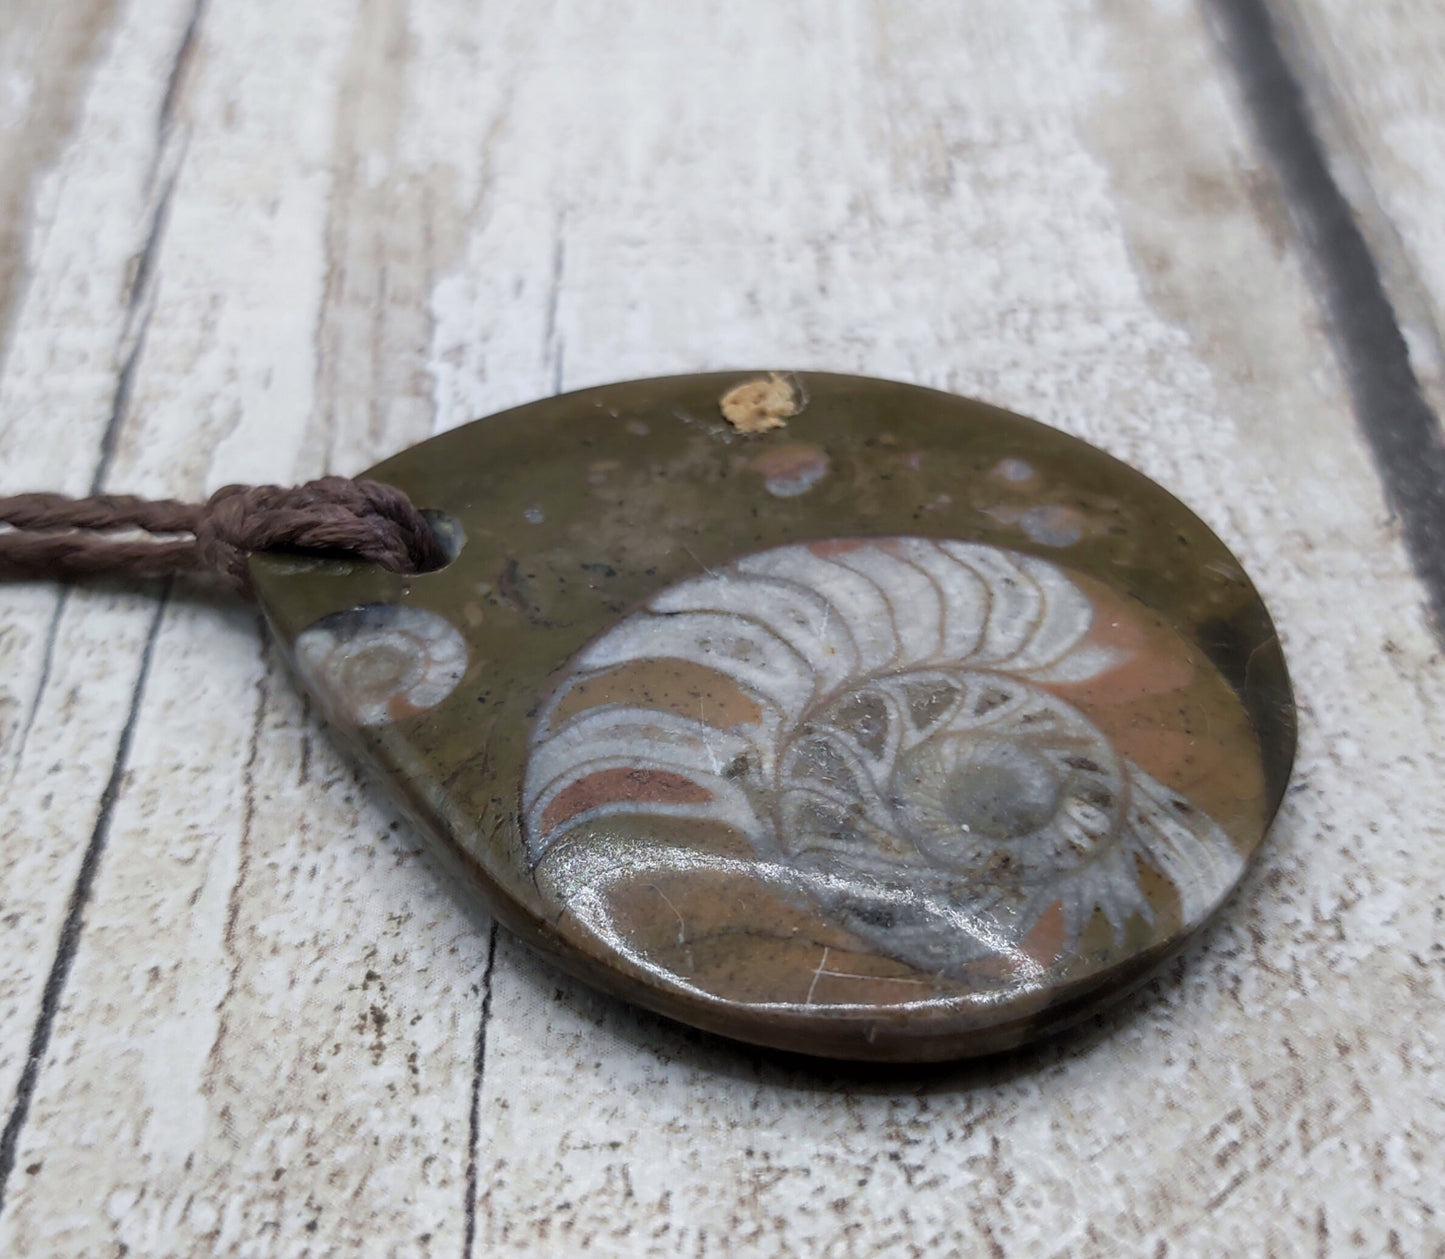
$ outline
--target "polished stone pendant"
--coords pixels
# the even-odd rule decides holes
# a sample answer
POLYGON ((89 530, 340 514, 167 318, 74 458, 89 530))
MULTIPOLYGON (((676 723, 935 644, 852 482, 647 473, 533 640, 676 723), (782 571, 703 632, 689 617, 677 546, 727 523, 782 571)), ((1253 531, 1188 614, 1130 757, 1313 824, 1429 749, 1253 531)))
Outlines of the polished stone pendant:
POLYGON ((835 1057, 909 1062, 1005 1050, 1062 1027, 1126 991, 1204 925, 1238 881, 1282 799, 1295 747, 1294 709, 1284 661, 1269 615, 1236 559, 1192 513, 1142 475, 1073 437, 979 403, 909 385, 813 373, 704 375, 612 385, 534 403, 439 436, 368 471, 432 512, 453 556, 443 570, 405 578, 362 564, 256 557, 252 575, 268 619, 304 684, 405 805, 456 875, 504 924, 568 970, 606 990, 701 1028, 763 1045, 835 1057))

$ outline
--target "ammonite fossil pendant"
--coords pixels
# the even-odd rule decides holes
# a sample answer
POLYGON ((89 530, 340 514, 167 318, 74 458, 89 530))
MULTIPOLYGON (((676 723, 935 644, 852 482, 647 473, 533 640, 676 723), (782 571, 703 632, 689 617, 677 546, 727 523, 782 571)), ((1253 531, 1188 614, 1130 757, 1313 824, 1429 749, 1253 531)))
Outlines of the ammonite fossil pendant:
POLYGON ((253 577, 270 622, 307 688, 406 806, 452 871, 511 930, 595 985, 690 1024, 745 1041, 825 1056, 908 1062, 1004 1050, 1066 1025, 1127 990, 1206 923, 1238 881, 1282 799, 1294 752, 1294 710, 1283 654, 1261 599, 1228 549, 1176 499, 1129 467, 1064 433, 972 401, 916 387, 841 375, 709 374, 611 385, 535 403, 439 436, 370 470, 434 512, 454 555, 444 570, 406 579, 363 565, 258 557, 253 577))

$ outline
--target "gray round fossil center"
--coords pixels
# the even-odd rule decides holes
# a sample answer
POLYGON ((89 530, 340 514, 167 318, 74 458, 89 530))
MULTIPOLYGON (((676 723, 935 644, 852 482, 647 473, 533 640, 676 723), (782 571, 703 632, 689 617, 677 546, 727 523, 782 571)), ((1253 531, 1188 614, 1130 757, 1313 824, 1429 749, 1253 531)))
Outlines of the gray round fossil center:
POLYGON ((338 679, 351 693, 362 694, 372 691, 384 695, 409 689, 422 681, 425 671, 424 662, 415 655, 412 641, 398 634, 379 636, 363 649, 352 653, 339 663, 337 670, 338 679))
POLYGON ((1058 809, 1062 783, 1049 760, 1027 748, 995 741, 967 750, 943 783, 942 801, 947 816, 964 834, 977 832, 994 840, 1018 839, 1043 827, 1058 809))
POLYGON ((1067 859, 1069 849, 1087 850, 1116 824, 1114 811, 1097 805, 1114 803, 1116 792, 1091 780, 1109 776, 1104 764, 1072 753, 1070 743, 1038 746, 992 733, 962 732, 932 738, 900 758, 893 785, 893 800, 900 830, 929 862, 941 869, 968 872, 993 864, 1001 852, 1010 856, 1009 864, 1020 877, 1067 859))

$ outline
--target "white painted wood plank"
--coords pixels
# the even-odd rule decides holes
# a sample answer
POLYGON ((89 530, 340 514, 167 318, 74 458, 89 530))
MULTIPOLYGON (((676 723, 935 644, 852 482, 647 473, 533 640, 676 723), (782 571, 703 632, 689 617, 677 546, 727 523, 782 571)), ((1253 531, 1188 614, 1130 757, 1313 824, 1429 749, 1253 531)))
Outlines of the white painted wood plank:
MULTIPOLYGON (((358 787, 316 735, 273 658, 261 654, 257 618, 210 601, 183 600, 167 611, 80 948, 19 1148, 19 1166, 0 1231, 18 1251, 81 1254, 121 1245, 140 1253, 272 1253, 281 1246, 387 1236, 386 1250, 458 1249, 482 946, 487 936, 390 836, 395 821, 357 798, 358 787), (400 929, 426 948, 415 964, 400 929)), ((260 21, 239 3, 206 13, 191 86, 177 102, 188 151, 173 195, 145 344, 110 480, 131 489, 195 495, 237 475, 288 480, 314 470, 318 454, 363 463, 428 431, 429 407, 346 408, 347 401, 383 392, 355 380, 358 364, 393 364, 391 344, 414 349, 418 301, 402 291, 400 332, 388 334, 376 292, 414 266, 410 244, 391 248, 402 227, 425 240, 426 224, 401 221, 388 200, 328 227, 328 206, 349 204, 368 151, 352 123, 388 60, 395 7, 310 6, 260 21)), ((100 667, 107 653, 97 644, 83 658, 100 667)))
MULTIPOLYGON (((1432 644, 1284 225, 1194 8, 1177 0, 969 7, 880 3, 591 6, 430 0, 308 5, 211 0, 177 115, 190 131, 157 273, 154 312, 112 481, 158 493, 355 467, 421 434, 548 391, 628 375, 760 362, 859 370, 979 393, 1101 442, 1179 491, 1239 550, 1277 613, 1306 710, 1301 773, 1273 843, 1217 930, 1141 1000, 1082 1034, 1013 1062, 882 1079, 800 1067, 698 1037, 585 992, 506 942, 495 957, 476 1157, 475 1254, 1075 1253, 1424 1251, 1434 1227, 1420 1169, 1445 1132, 1438 1110, 1439 1035, 1418 1011, 1441 996, 1431 916, 1441 876, 1441 684, 1432 644)), ((467 1236, 468 1114, 487 933, 455 905, 325 743, 243 612, 183 602, 165 612, 124 787, 0 1224, 1 1245, 22 1253, 459 1253, 467 1236)), ((62 652, 66 668, 104 670, 111 624, 136 622, 141 599, 114 611, 76 606, 97 642, 62 652)), ((70 753, 58 722, 31 732, 27 756, 70 753)), ((69 815, 32 831, 55 850, 89 829, 69 815)))
MULTIPOLYGON (((10 95, 0 144, 5 192, 0 197, 0 248, 17 260, 13 282, 0 299, 0 479, 6 492, 46 488, 84 494, 97 474, 122 372, 145 308, 138 261, 157 229, 161 192, 156 176, 167 139, 158 127, 170 67, 190 10, 181 0, 114 15, 103 5, 77 4, 57 14, 49 4, 7 7, 0 56, 10 95)), ((69 896, 97 816, 131 698, 142 646, 154 618, 154 600, 142 593, 89 590, 62 597, 54 587, 10 585, 0 593, 0 832, 6 836, 0 863, 0 1097, 14 1094, 69 896)))
POLYGON ((1445 407, 1445 220, 1439 209, 1445 202, 1445 86, 1439 70, 1445 59, 1445 14, 1436 6, 1395 2, 1362 4, 1341 0, 1281 0, 1279 12, 1293 60, 1306 86, 1312 109, 1329 146, 1332 165, 1379 261, 1410 347, 1411 360, 1439 415, 1445 407))
POLYGON ((27 236, 36 218, 43 218, 41 179, 74 135, 94 64, 108 41, 114 16, 113 7, 104 0, 73 4, 59 11, 40 0, 15 0, 0 11, 0 167, 6 174, 0 185, 0 346, 4 345, 15 305, 27 281, 27 236))

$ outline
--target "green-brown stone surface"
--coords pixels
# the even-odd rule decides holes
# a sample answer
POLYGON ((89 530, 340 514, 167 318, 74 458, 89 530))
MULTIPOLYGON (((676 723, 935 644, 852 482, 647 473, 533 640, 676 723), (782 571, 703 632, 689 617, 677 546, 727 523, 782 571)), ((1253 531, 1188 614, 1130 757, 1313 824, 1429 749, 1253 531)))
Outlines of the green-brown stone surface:
MULTIPOLYGON (((760 373, 730 373, 617 384, 535 403, 437 437, 370 470, 453 522, 461 548, 445 570, 403 579, 363 565, 271 558, 253 561, 256 586, 272 626, 337 724, 398 794, 464 884, 525 939, 596 984, 684 1021, 745 1040, 831 1056, 901 1060, 955 1057, 1009 1047, 1060 1026, 1137 981, 1203 922, 1228 886, 1188 895, 1149 852, 1127 863, 1127 896, 1080 891, 1075 880, 1045 906, 1028 844, 1045 814, 1102 789, 1070 779, 1056 796, 993 821, 1007 857, 937 856, 937 844, 844 828, 805 853, 788 827, 783 788, 745 755, 699 779, 667 767, 668 745, 638 713, 723 731, 758 731, 769 680, 739 682, 735 665, 679 657, 686 644, 603 667, 578 663, 579 652, 651 624, 646 604, 665 590, 696 591, 749 555, 860 555, 873 564, 945 563, 995 548, 1089 609, 1076 643, 1109 663, 1065 680, 1028 672, 1009 682, 1056 713, 1072 712, 1116 753, 1130 802, 1150 793, 1193 831, 1183 839, 1233 873, 1258 845, 1282 795, 1294 750, 1294 714, 1283 659, 1266 611, 1235 559, 1198 519, 1142 475, 1060 432, 974 402, 902 384, 810 373, 794 379, 807 404, 781 428, 747 436, 723 420, 719 398, 760 373), (566 725, 614 711, 646 765, 580 770, 528 818, 528 761, 566 725), (983 920, 1002 931, 997 948, 952 940, 937 913, 993 896, 983 920), (735 787, 754 814, 722 816, 718 801, 735 787), (902 886, 912 898, 901 919, 878 906, 902 886), (868 848, 868 873, 848 865, 848 846, 868 848), (843 894, 826 882, 840 869, 854 881, 843 894)), ((878 695, 846 686, 790 710, 780 748, 866 718, 878 695)), ((995 730, 962 779, 908 780, 966 815, 1011 768, 995 730)), ((954 702, 977 660, 930 661, 937 705, 954 702)), ((984 715, 951 717, 947 747, 976 747, 984 715)), ((908 802, 881 789, 879 808, 912 817, 908 802)), ((908 672, 894 660, 884 682, 908 672)))

